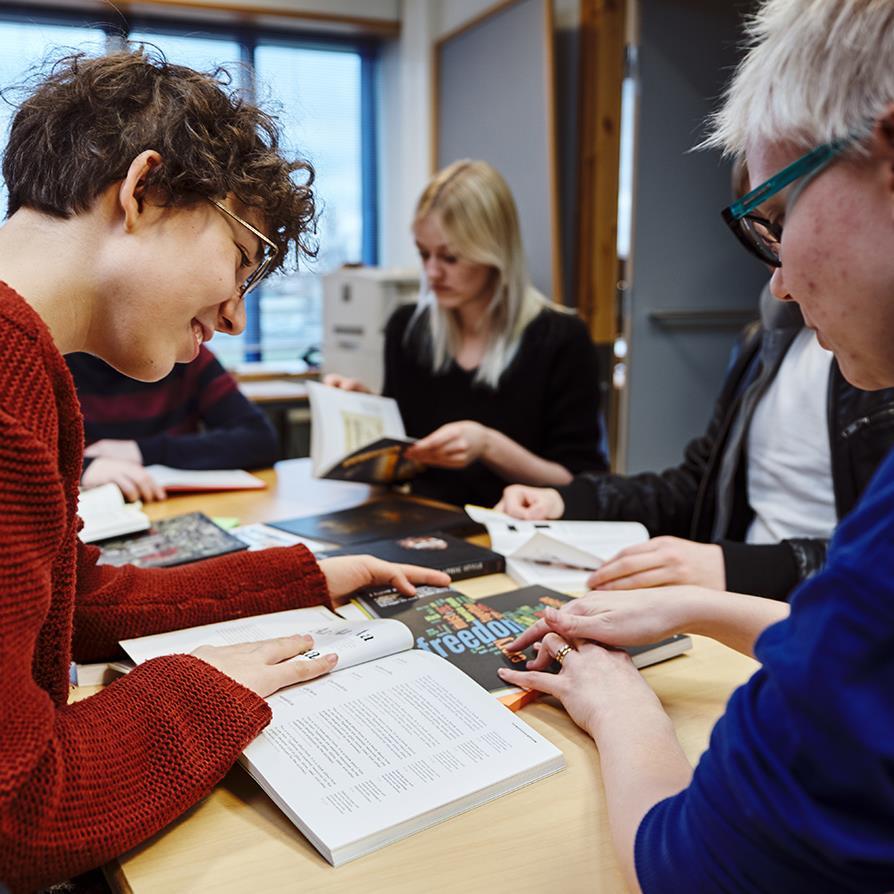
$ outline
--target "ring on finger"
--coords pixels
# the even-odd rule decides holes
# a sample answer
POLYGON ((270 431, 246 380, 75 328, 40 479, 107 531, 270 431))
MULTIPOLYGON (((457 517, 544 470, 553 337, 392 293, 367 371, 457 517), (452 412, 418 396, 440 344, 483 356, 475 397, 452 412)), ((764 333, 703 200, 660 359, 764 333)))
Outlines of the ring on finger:
POLYGON ((570 651, 572 651, 572 646, 565 644, 555 653, 554 658, 561 666, 565 658, 570 651))

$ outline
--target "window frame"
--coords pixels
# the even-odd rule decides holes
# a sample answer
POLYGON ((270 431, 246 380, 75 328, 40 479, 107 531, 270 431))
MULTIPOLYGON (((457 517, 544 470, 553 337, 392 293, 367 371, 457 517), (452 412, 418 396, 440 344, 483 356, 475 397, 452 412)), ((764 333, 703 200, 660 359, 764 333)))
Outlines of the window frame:
MULTIPOLYGON (((200 17, 181 16, 143 11, 133 14, 123 10, 74 10, 51 4, 37 7, 23 3, 0 2, 0 22, 41 25, 86 26, 104 31, 107 50, 112 50, 116 41, 127 41, 132 32, 154 30, 171 37, 207 37, 231 40, 239 45, 241 61, 249 75, 249 83, 240 80, 238 87, 253 99, 255 91, 255 53, 259 44, 357 54, 360 60, 361 251, 360 262, 371 267, 379 262, 379 170, 376 99, 381 41, 375 37, 325 34, 298 28, 279 28, 268 24, 256 26, 246 22, 213 22, 200 17)), ((244 362, 264 359, 261 337, 261 300, 264 284, 247 296, 244 362)))

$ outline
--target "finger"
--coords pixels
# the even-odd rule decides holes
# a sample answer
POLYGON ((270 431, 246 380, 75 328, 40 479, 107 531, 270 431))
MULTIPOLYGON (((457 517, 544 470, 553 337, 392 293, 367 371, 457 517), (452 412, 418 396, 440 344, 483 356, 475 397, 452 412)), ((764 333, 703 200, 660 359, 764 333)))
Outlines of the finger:
POLYGON ((402 564, 397 566, 409 580, 415 584, 440 587, 448 586, 451 582, 451 578, 445 572, 421 566, 409 564, 402 564))
POLYGON ((127 502, 133 502, 139 499, 140 492, 136 484, 125 474, 121 472, 113 481, 120 489, 124 495, 127 502))
POLYGON ((538 691, 557 696, 563 685, 558 674, 546 673, 534 671, 518 671, 507 668, 499 668, 497 672, 501 679, 510 684, 525 689, 538 691))
POLYGON ((605 563, 588 578, 588 584, 594 589, 598 589, 613 581, 654 568, 660 567, 662 563, 661 554, 653 551, 629 556, 615 558, 605 563))
POLYGON ((505 647, 507 650, 513 652, 522 651, 534 643, 540 641, 545 634, 551 629, 547 622, 543 619, 540 619, 505 647))
POLYGON ((571 645, 560 635, 551 629, 542 639, 542 647, 538 655, 538 660, 544 652, 548 652, 550 658, 555 658, 556 653, 562 649, 567 645, 571 645))
POLYGON ((315 678, 332 670, 337 665, 338 657, 334 652, 317 658, 295 661, 288 661, 272 666, 270 670, 276 689, 279 689, 315 678))
POLYGON ((304 653, 313 647, 313 637, 306 634, 296 634, 294 635, 269 639, 259 642, 259 653, 267 664, 277 664, 304 653))
POLYGON ((613 561, 619 558, 646 553, 653 552, 665 545, 666 538, 652 538, 644 543, 634 544, 619 551, 612 556, 609 561, 613 561))
POLYGON ((665 566, 626 576, 600 586, 596 588, 606 591, 617 590, 627 590, 641 588, 648 588, 685 583, 673 570, 665 566))

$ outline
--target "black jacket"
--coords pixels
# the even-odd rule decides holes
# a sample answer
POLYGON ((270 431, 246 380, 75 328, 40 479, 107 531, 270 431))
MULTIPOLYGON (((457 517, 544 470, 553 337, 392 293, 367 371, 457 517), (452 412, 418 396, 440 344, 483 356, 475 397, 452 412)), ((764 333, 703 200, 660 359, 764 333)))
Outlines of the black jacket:
MULTIPOLYGON (((741 439, 735 459, 735 482, 729 501, 719 504, 718 475, 729 444, 729 434, 741 409, 743 394, 766 363, 777 367, 803 324, 795 304, 778 305, 762 323, 755 323, 745 329, 705 434, 688 443, 682 464, 659 473, 644 473, 631 476, 580 474, 567 486, 558 488, 565 502, 565 518, 637 521, 644 524, 652 536, 671 535, 703 542, 718 542, 723 547, 727 589, 785 600, 796 585, 821 569, 824 564, 828 540, 793 539, 770 545, 748 545, 743 542, 754 513, 748 505, 746 439, 741 439), (718 513, 727 521, 720 532, 715 530, 718 513)), ((884 457, 894 444, 894 388, 867 393, 847 384, 833 358, 828 385, 828 417, 834 497, 839 520, 853 508, 884 457)))

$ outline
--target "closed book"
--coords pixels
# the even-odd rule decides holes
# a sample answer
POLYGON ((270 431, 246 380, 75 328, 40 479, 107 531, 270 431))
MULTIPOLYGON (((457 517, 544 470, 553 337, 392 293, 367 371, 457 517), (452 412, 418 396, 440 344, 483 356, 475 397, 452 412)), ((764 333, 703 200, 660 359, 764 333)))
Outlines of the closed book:
POLYGON ((395 539, 445 530, 457 536, 484 531, 482 527, 470 519, 466 512, 446 506, 438 506, 399 496, 388 496, 379 500, 348 509, 330 513, 295 518, 268 523, 272 526, 295 535, 340 546, 349 546, 354 544, 391 538, 395 539))
POLYGON ((188 563, 247 549, 247 544, 229 534, 199 511, 154 522, 148 531, 142 534, 106 541, 101 544, 101 554, 98 563, 117 566, 130 565, 141 567, 169 567, 188 563))
MULTIPOLYGON (((442 532, 436 532, 431 534, 412 535, 395 539, 376 540, 321 554, 321 558, 349 555, 368 554, 390 562, 419 565, 448 573, 453 581, 505 571, 505 557, 490 550, 442 532)), ((377 592, 388 592, 393 588, 382 588, 377 592)))

